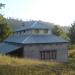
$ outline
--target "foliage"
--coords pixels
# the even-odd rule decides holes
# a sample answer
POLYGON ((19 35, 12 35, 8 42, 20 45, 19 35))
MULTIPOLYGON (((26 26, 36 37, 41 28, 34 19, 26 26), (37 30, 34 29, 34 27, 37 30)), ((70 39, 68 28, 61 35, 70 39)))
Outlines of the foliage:
POLYGON ((24 21, 17 19, 10 18, 5 20, 7 20, 7 21, 10 25, 11 26, 13 31, 17 29, 20 29, 21 28, 24 23, 25 25, 25 21, 24 21))
POLYGON ((68 37, 68 33, 64 32, 62 28, 59 26, 58 25, 54 26, 54 28, 52 29, 52 33, 58 36, 63 37, 63 38, 68 40, 69 38, 68 37))
POLYGON ((75 49, 75 44, 69 44, 68 47, 69 50, 71 50, 75 49))
POLYGON ((72 52, 69 56, 69 57, 74 58, 75 58, 75 51, 73 54, 72 52))
MULTIPOLYGON (((6 20, 3 16, 3 15, 0 14, 0 41, 1 41, 10 35, 11 31, 10 27, 9 26, 9 25, 6 20)), ((1 3, 0 4, 0 9, 2 9, 2 7, 5 7, 5 4, 1 3)))
POLYGON ((69 33, 70 40, 72 44, 75 44, 75 21, 72 25, 71 23, 71 27, 69 33))
POLYGON ((63 31, 62 30, 59 26, 56 25, 53 29, 52 31, 53 33, 54 34, 58 36, 60 36, 63 31))
POLYGON ((3 9, 1 8, 5 6, 5 4, 0 3, 0 9, 3 9))
POLYGON ((7 37, 11 34, 11 30, 9 25, 6 20, 1 14, 0 17, 0 41, 1 41, 7 37))

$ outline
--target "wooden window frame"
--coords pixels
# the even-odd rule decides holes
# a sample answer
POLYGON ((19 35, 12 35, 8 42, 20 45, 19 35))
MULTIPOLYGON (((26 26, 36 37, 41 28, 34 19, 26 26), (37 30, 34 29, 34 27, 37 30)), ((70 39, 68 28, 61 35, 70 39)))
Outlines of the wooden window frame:
POLYGON ((45 60, 56 59, 56 54, 57 54, 56 50, 50 50, 46 51, 40 51, 41 60, 45 60))
POLYGON ((48 34, 46 33, 48 33, 48 29, 44 29, 44 31, 43 29, 44 33, 48 34))
POLYGON ((39 34, 39 29, 35 29, 35 33, 38 34, 39 34))

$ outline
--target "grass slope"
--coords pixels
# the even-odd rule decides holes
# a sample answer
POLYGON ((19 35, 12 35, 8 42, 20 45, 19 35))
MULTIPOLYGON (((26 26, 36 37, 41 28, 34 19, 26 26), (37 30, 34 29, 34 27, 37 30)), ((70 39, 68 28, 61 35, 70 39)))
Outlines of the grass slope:
POLYGON ((17 65, 15 66, 28 65, 43 65, 43 64, 51 66, 55 64, 56 65, 60 64, 59 63, 52 61, 51 62, 47 61, 44 62, 44 61, 37 60, 29 59, 20 58, 7 56, 5 55, 0 55, 0 64, 3 65, 10 65, 14 66, 17 65))
POLYGON ((9 56, 1 55, 0 56, 0 75, 75 75, 75 58, 74 57, 70 57, 70 53, 71 55, 73 51, 74 54, 74 50, 72 51, 70 51, 69 54, 69 61, 66 63, 61 63, 53 61, 42 61, 30 59, 26 59, 16 58, 18 57, 14 58, 9 56))

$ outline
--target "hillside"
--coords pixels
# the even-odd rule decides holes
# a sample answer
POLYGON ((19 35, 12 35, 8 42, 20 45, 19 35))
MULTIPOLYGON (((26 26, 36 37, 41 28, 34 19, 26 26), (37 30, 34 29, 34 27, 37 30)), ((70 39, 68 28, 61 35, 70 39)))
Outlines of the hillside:
MULTIPOLYGON (((9 18, 8 20, 7 18, 7 21, 11 26, 13 30, 19 29, 23 27, 25 25, 30 25, 34 23, 35 22, 41 22, 39 23, 44 24, 50 26, 50 30, 51 29, 56 25, 53 23, 51 23, 38 20, 40 21, 33 20, 29 21, 24 21, 16 19, 9 18)), ((70 27, 65 26, 61 27, 63 26, 60 27, 66 32, 68 32, 69 28, 70 27)))
MULTIPOLYGON (((0 75, 75 75, 75 58, 73 57, 71 57, 69 56, 69 60, 67 63, 64 63, 52 61, 44 61, 29 59, 25 59, 21 58, 13 57, 2 55, 0 55, 0 75)), ((75 52, 74 50, 72 51, 70 49, 69 55, 72 53, 73 52, 75 52)))

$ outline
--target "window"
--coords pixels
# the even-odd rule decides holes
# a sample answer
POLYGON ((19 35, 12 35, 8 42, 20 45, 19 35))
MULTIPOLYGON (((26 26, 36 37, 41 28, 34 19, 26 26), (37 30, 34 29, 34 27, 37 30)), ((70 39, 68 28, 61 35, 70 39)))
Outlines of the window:
POLYGON ((39 33, 39 30, 37 29, 36 28, 35 33, 39 33))
POLYGON ((19 33, 21 34, 23 32, 20 31, 19 33))
POLYGON ((23 32, 25 33, 27 31, 24 30, 23 32))
POLYGON ((48 33, 48 29, 46 29, 45 28, 44 33, 48 33))
POLYGON ((52 59, 56 59, 56 50, 52 50, 48 51, 40 51, 41 59, 42 60, 47 60, 52 59))
POLYGON ((15 33, 18 34, 18 32, 15 33))
POLYGON ((48 34, 48 29, 36 29, 32 30, 32 33, 35 34, 48 34))

